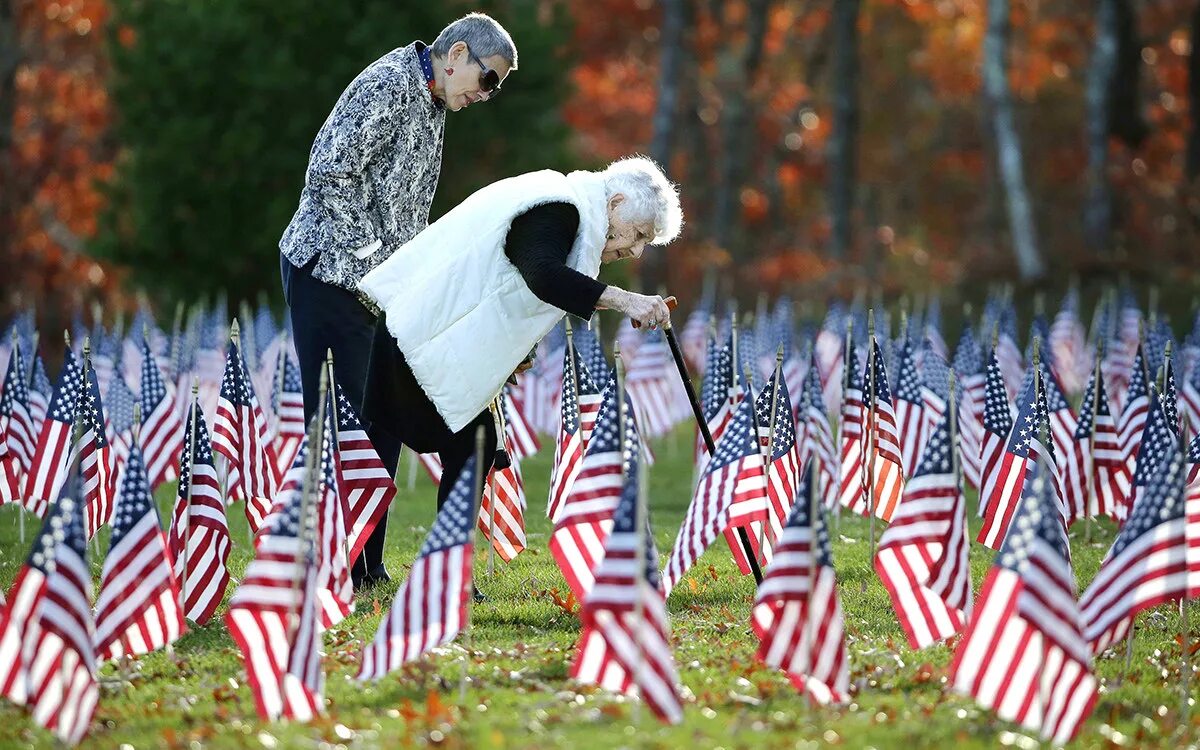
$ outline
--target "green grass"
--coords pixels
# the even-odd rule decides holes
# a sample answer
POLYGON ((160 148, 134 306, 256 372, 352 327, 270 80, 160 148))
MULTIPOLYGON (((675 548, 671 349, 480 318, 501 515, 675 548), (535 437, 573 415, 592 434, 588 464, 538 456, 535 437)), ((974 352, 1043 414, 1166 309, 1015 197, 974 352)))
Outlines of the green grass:
MULTIPOLYGON (((667 728, 626 700, 572 684, 567 677, 579 628, 577 619, 554 602, 568 591, 547 549, 549 526, 544 516, 550 449, 523 465, 527 485, 529 550, 487 579, 485 551, 476 554, 479 584, 491 600, 472 609, 470 632, 440 652, 370 685, 352 680, 363 644, 371 638, 433 518, 434 489, 422 472, 413 491, 407 491, 408 460, 401 467, 401 489, 391 514, 387 563, 394 583, 359 596, 356 613, 326 634, 326 715, 309 725, 259 723, 238 654, 220 618, 183 636, 170 654, 159 652, 134 661, 123 673, 111 664, 101 670, 101 699, 85 748, 394 747, 662 747, 786 748, 837 745, 856 748, 1036 746, 1036 739, 943 688, 951 653, 944 645, 915 653, 907 645, 887 595, 869 562, 867 521, 842 514, 835 531, 834 553, 848 632, 854 702, 842 708, 812 709, 780 674, 754 663, 756 641, 747 627, 754 581, 738 576, 722 539, 713 546, 669 599, 675 654, 687 700, 683 724, 667 728), (470 678, 465 701, 459 701, 459 681, 466 665, 470 678)), ((1199 709, 1188 728, 1179 722, 1181 663, 1179 610, 1166 606, 1139 618, 1131 672, 1124 676, 1124 647, 1100 656, 1097 666, 1102 685, 1099 705, 1076 742, 1077 746, 1179 747, 1200 741, 1199 709)), ((659 460, 650 473, 651 516, 661 554, 667 554, 690 497, 690 439, 683 430, 655 447, 659 460)), ((1101 523, 1085 545, 1082 526, 1072 529, 1075 570, 1081 586, 1093 577, 1115 531, 1101 523)), ((33 725, 21 708, 0 705, 0 748, 52 744, 51 735, 33 725)), ((18 541, 15 508, 0 509, 0 581, 7 589, 27 551, 18 541)), ((233 575, 241 575, 249 557, 245 521, 239 506, 233 514, 233 575)), ((976 544, 970 550, 976 591, 990 563, 991 552, 976 544)), ((1192 643, 1197 642, 1200 607, 1191 607, 1192 643)), ((168 507, 171 493, 164 488, 161 507, 168 507)))

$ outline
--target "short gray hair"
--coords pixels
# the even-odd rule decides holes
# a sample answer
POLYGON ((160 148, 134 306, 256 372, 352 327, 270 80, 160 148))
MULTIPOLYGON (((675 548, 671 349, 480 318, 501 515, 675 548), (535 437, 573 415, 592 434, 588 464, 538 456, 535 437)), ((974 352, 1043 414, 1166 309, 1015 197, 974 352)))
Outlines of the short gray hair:
POLYGON ((482 59, 493 56, 500 56, 507 62, 512 70, 517 69, 518 57, 515 45, 510 35, 497 21, 484 13, 471 13, 446 26, 431 45, 432 53, 441 58, 447 57, 452 46, 459 41, 465 42, 473 54, 478 58, 482 59))
POLYGON ((620 209, 625 218, 634 222, 653 222, 653 244, 665 244, 679 236, 684 221, 677 187, 667 178, 659 166, 651 159, 639 155, 621 159, 609 165, 603 172, 608 197, 618 194, 625 196, 625 202, 620 209))

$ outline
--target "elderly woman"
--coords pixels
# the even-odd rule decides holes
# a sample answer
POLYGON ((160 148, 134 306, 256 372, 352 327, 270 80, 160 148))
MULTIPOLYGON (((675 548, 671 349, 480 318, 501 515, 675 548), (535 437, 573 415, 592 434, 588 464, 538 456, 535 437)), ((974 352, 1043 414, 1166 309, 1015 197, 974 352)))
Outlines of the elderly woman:
MULTIPOLYGON (((385 54, 362 71, 346 88, 318 133, 312 147, 298 208, 280 242, 282 279, 299 362, 306 420, 317 410, 319 371, 329 349, 333 352, 337 378, 351 406, 361 414, 362 395, 376 316, 356 291, 359 280, 426 227, 441 167, 446 114, 495 97, 508 73, 517 68, 517 51, 509 34, 492 18, 474 12, 449 24, 429 46, 418 41, 385 54)), ((356 585, 389 578, 381 560, 387 519, 383 516, 352 570, 356 585)), ((367 430, 385 466, 394 475, 401 445, 394 438, 371 427, 367 430)))
POLYGON ((476 428, 486 428, 486 460, 490 463, 497 439, 487 407, 536 344, 568 313, 587 320, 596 309, 614 309, 651 328, 669 322, 669 310, 662 297, 637 294, 596 281, 602 263, 640 257, 647 245, 670 242, 681 230, 682 214, 676 189, 651 160, 628 157, 599 172, 561 173, 545 170, 502 180, 479 190, 401 248, 362 280, 359 288, 384 311, 376 332, 365 397, 366 416, 419 453, 439 452, 446 479, 439 486, 438 507, 444 502, 460 470, 475 450, 476 428))

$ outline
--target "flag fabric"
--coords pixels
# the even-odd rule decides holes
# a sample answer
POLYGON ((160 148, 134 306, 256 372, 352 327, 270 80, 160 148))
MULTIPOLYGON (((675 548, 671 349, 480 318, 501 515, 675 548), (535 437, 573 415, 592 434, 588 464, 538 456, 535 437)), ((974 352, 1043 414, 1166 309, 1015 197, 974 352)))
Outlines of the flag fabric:
POLYGON ((1050 328, 1048 341, 1049 349, 1056 363, 1062 386, 1068 393, 1079 393, 1087 376, 1087 370, 1090 356, 1087 352, 1086 333, 1079 317, 1079 288, 1073 285, 1063 298, 1060 308, 1050 328))
POLYGON ((69 745, 77 744, 87 733, 99 696, 96 672, 93 617, 91 607, 92 575, 86 559, 83 507, 68 495, 53 503, 10 590, 6 606, 0 611, 0 692, 13 703, 26 706, 35 722, 69 745))
POLYGON ((1189 590, 1200 587, 1200 570, 1189 570, 1189 545, 1186 508, 1184 459, 1174 440, 1168 440, 1163 446, 1142 446, 1143 456, 1149 451, 1165 453, 1103 562, 1099 571, 1080 600, 1085 635, 1095 655, 1124 639, 1137 613, 1166 602, 1188 598, 1189 590))
POLYGON ((274 411, 274 451, 276 456, 278 473, 282 475, 292 463, 299 446, 305 435, 305 424, 302 385, 298 368, 287 354, 278 357, 277 371, 272 383, 272 397, 271 404, 274 411))
POLYGON ((316 581, 318 566, 313 516, 319 511, 305 502, 306 484, 314 479, 326 486, 334 484, 332 448, 327 433, 320 447, 321 476, 306 476, 307 451, 319 449, 305 442, 297 454, 274 513, 267 517, 257 538, 254 558, 247 566, 244 577, 231 598, 224 620, 243 660, 258 715, 265 722, 284 718, 307 722, 322 711, 324 679, 321 663, 319 628, 320 616, 316 581))
POLYGON ((1021 352, 1017 343, 1016 318, 1015 313, 1010 304, 1006 304, 1000 313, 998 332, 995 348, 995 353, 1005 382, 1008 398, 1012 398, 1022 380, 1025 369, 1021 352))
MULTIPOLYGON (((1148 377, 1142 348, 1138 346, 1129 378, 1129 383, 1118 423, 1119 439, 1128 472, 1132 475, 1135 468, 1139 437, 1145 425, 1150 403, 1148 377)), ((1123 520, 1125 508, 1117 507, 1118 520, 1123 520)))
MULTIPOLYGON (((675 724, 682 720, 682 703, 677 687, 679 680, 672 653, 669 621, 658 565, 658 555, 648 518, 638 534, 638 457, 632 449, 629 456, 629 471, 612 517, 612 530, 604 544, 603 557, 595 571, 595 583, 587 594, 580 612, 582 630, 570 677, 581 683, 597 685, 611 691, 629 694, 635 691, 661 722, 675 724)), ((637 446, 631 438, 626 445, 637 446)))
POLYGON ((314 495, 315 509, 312 556, 317 568, 313 584, 316 594, 321 629, 331 627, 340 622, 354 610, 353 591, 348 554, 349 507, 346 493, 340 490, 339 441, 337 430, 339 410, 338 402, 345 398, 336 387, 327 391, 322 440, 323 449, 320 455, 318 470, 321 480, 314 495))
POLYGON ((1159 470, 1161 464, 1172 448, 1179 440, 1169 425, 1162 403, 1155 388, 1150 386, 1150 405, 1144 428, 1138 441, 1139 447, 1135 468, 1131 481, 1130 490, 1122 500, 1122 510, 1120 514, 1122 521, 1126 520, 1141 501, 1153 477, 1159 470))
MULTIPOLYGON (((627 388, 646 437, 652 438, 664 435, 680 420, 680 386, 674 382, 677 378, 672 356, 662 331, 655 328, 646 335, 632 358, 627 371, 627 388)), ((625 354, 623 342, 621 354, 625 354)))
POLYGON ((886 521, 890 520, 903 492, 904 484, 903 462, 896 416, 892 401, 882 354, 877 341, 871 341, 873 353, 868 362, 868 374, 866 378, 869 402, 866 409, 865 452, 870 452, 864 476, 864 489, 869 498, 873 497, 875 515, 886 521), (873 383, 874 393, 870 392, 873 383))
MULTIPOLYGON (((770 561, 770 551, 783 529, 791 509, 802 464, 800 456, 801 445, 797 437, 790 395, 785 380, 777 373, 772 376, 756 400, 756 421, 766 461, 766 473, 767 517, 762 535, 763 547, 760 552, 760 561, 770 561), (774 426, 773 441, 771 430, 772 408, 774 408, 774 426)), ((735 558, 742 547, 739 543, 735 548, 735 558)))
POLYGON ((512 441, 511 450, 514 459, 522 459, 536 454, 541 448, 536 429, 527 414, 526 391, 524 384, 530 381, 528 374, 522 374, 517 377, 518 386, 505 385, 506 426, 511 434, 512 441))
POLYGON ((578 474, 589 434, 595 421, 600 402, 600 393, 574 347, 567 346, 564 353, 564 360, 562 394, 560 401, 560 421, 556 442, 556 449, 552 468, 547 508, 547 515, 553 523, 557 519, 562 504, 578 474))
POLYGON ((846 386, 840 410, 841 425, 839 438, 840 446, 839 495, 841 506, 866 516, 869 512, 866 499, 864 476, 864 429, 866 421, 866 414, 863 375, 858 366, 858 359, 854 348, 850 347, 845 365, 848 369, 846 386))
POLYGON ((495 552, 505 563, 510 562, 526 548, 527 542, 524 520, 526 505, 523 477, 520 468, 519 459, 512 458, 510 466, 504 469, 493 469, 489 471, 484 493, 480 503, 478 527, 495 552), (491 519, 494 507, 495 521, 491 519))
POLYGON ((1113 516, 1117 507, 1129 495, 1131 481, 1120 445, 1116 424, 1111 411, 1103 377, 1097 378, 1094 371, 1085 388, 1072 445, 1062 471, 1064 497, 1071 522, 1085 517, 1113 516))
POLYGON ((982 470, 981 459, 984 430, 983 422, 985 407, 987 375, 982 351, 969 325, 965 325, 955 352, 954 370, 962 385, 958 427, 961 449, 963 475, 966 483, 978 490, 982 485, 982 470))
POLYGON ((34 455, 22 491, 26 508, 40 517, 44 516, 49 506, 58 496, 68 471, 68 459, 71 452, 76 408, 84 389, 84 378, 69 348, 64 355, 64 361, 49 409, 42 423, 34 455))
POLYGON ((706 353, 706 344, 709 338, 708 333, 712 316, 712 308, 711 299, 706 298, 690 313, 680 333, 679 339, 681 348, 692 371, 703 377, 706 373, 707 358, 706 353))
POLYGON ((1200 362, 1191 364, 1190 370, 1186 371, 1182 386, 1179 393, 1183 404, 1183 412, 1192 427, 1193 432, 1200 432, 1200 362))
POLYGON ((473 539, 476 523, 476 499, 481 479, 475 457, 471 456, 464 466, 422 546, 406 580, 397 592, 390 609, 381 621, 373 641, 364 650, 357 680, 377 679, 456 637, 466 621, 472 585, 473 539))
POLYGON ((115 373, 110 382, 108 391, 105 398, 106 426, 106 436, 112 451, 114 476, 118 476, 133 446, 134 408, 137 398, 127 384, 123 373, 115 373))
POLYGON ((1007 536, 985 580, 964 635, 955 652, 950 672, 953 689, 994 710, 1000 718, 1017 723, 1060 745, 1071 740, 1092 711, 1097 697, 1097 681, 1092 671, 1091 652, 1083 632, 1068 544, 1051 481, 1052 464, 1044 464, 1037 470, 1013 517, 1012 532, 1007 536))
POLYGON ((397 492, 393 477, 384 465, 336 377, 331 392, 333 399, 329 419, 336 420, 336 434, 337 486, 345 512, 345 545, 351 566, 358 557, 374 529, 385 516, 397 492))
POLYGON ((811 482, 816 480, 810 465, 805 472, 797 489, 797 497, 775 551, 775 556, 757 592, 751 615, 751 626, 760 643, 756 657, 765 664, 783 670, 795 687, 817 704, 844 703, 849 699, 849 663, 846 649, 844 620, 838 595, 827 524, 822 510, 810 502, 811 482))
POLYGON ((664 592, 668 595, 705 550, 726 529, 765 520, 767 512, 766 483, 763 458, 755 427, 753 399, 746 398, 739 404, 731 422, 716 447, 716 453, 705 466, 678 533, 664 573, 664 592))
POLYGON ((200 625, 207 623, 222 600, 230 579, 227 566, 231 545, 227 516, 213 459, 213 451, 208 429, 198 403, 192 402, 185 425, 185 440, 179 460, 179 481, 168 539, 168 547, 172 556, 174 574, 181 590, 185 617, 200 625))
POLYGON ((1166 356, 1162 365, 1164 376, 1163 381, 1164 385, 1160 398, 1167 422, 1173 432, 1177 434, 1180 428, 1180 413, 1178 403, 1177 386, 1174 371, 1173 358, 1166 356))
POLYGON ((18 343, 14 347, 8 363, 0 401, 0 503, 13 503, 21 501, 21 485, 28 470, 36 449, 33 420, 28 407, 29 391, 25 381, 25 368, 18 343))
POLYGON ((832 412, 839 409, 844 401, 843 386, 843 368, 851 364, 845 361, 847 318, 845 311, 839 303, 832 303, 829 308, 821 327, 814 340, 813 351, 820 374, 824 400, 827 411, 832 412))
POLYGON ((236 341, 231 338, 222 379, 213 431, 213 447, 216 453, 224 457, 228 463, 230 472, 229 496, 233 500, 244 500, 246 517, 252 531, 257 532, 263 520, 269 511, 278 486, 274 453, 268 438, 265 417, 254 392, 249 373, 236 341))
POLYGON ((34 352, 32 369, 30 374, 29 387, 29 410, 33 423, 35 436, 40 435, 44 419, 49 410, 55 391, 54 387, 47 376, 44 363, 39 353, 34 352))
POLYGON ((169 390, 147 340, 143 345, 143 356, 141 368, 140 402, 143 422, 140 434, 142 449, 152 489, 156 489, 164 483, 177 477, 175 460, 182 449, 184 440, 182 418, 176 407, 176 400, 173 392, 169 390))
POLYGON ((179 590, 151 491, 146 465, 139 447, 135 442, 125 464, 116 500, 112 534, 108 553, 104 562, 100 592, 96 605, 96 653, 101 660, 148 653, 172 643, 186 630, 180 605, 179 590))
MULTIPOLYGON (((732 353, 730 345, 720 345, 715 337, 709 339, 707 347, 705 373, 701 386, 700 401, 704 418, 715 444, 720 438, 732 414, 732 402, 729 395, 733 387, 732 353)), ((707 458, 708 452, 706 444, 697 426, 695 453, 696 468, 701 469, 707 458)))
POLYGON ((797 431, 800 448, 796 467, 802 467, 812 461, 820 484, 820 492, 823 507, 832 510, 839 500, 839 465, 835 458, 833 436, 826 412, 817 363, 814 357, 809 373, 802 386, 797 431))
POLYGON ((980 451, 980 471, 981 483, 979 488, 978 515, 986 517, 990 493, 987 489, 994 487, 1004 459, 1006 445, 1013 426, 1013 414, 1003 377, 994 349, 987 365, 980 451))
POLYGON ((1046 398, 1052 440, 1056 455, 1060 457, 1066 457, 1075 440, 1074 436, 1078 420, 1065 397, 1061 384, 1055 374, 1055 369, 1043 362, 1041 374, 1042 387, 1046 398))
POLYGON ((881 540, 873 565, 888 591, 895 611, 912 649, 921 649, 961 631, 970 611, 972 591, 968 558, 969 540, 967 534, 966 505, 960 482, 953 469, 953 454, 957 449, 950 437, 949 412, 935 425, 917 471, 906 484, 904 496, 881 540))
POLYGON ((901 342, 896 355, 898 369, 896 386, 890 395, 894 409, 896 433, 898 440, 903 476, 910 476, 915 472, 919 458, 919 454, 925 442, 924 428, 925 422, 923 401, 913 348, 906 334, 901 342))
POLYGON ((110 522, 113 510, 113 500, 116 490, 111 448, 105 434, 105 418, 96 371, 85 365, 85 380, 75 417, 81 432, 73 450, 78 452, 85 504, 85 520, 88 539, 94 536, 101 526, 110 522))

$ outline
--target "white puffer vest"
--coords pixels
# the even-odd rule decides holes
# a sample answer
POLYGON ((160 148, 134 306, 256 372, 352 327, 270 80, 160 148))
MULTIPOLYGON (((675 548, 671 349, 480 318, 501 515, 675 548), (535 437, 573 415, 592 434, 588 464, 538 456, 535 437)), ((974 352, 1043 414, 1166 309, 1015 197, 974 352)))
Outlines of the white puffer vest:
POLYGON ((564 315, 563 311, 537 299, 504 253, 504 242, 513 219, 533 207, 551 202, 569 202, 579 210, 580 225, 566 264, 593 279, 598 275, 607 227, 607 200, 602 175, 581 171, 567 175, 548 169, 501 180, 477 191, 399 249, 361 280, 359 288, 386 313, 386 322, 415 377, 452 432, 458 432, 483 411, 521 361, 564 315))

